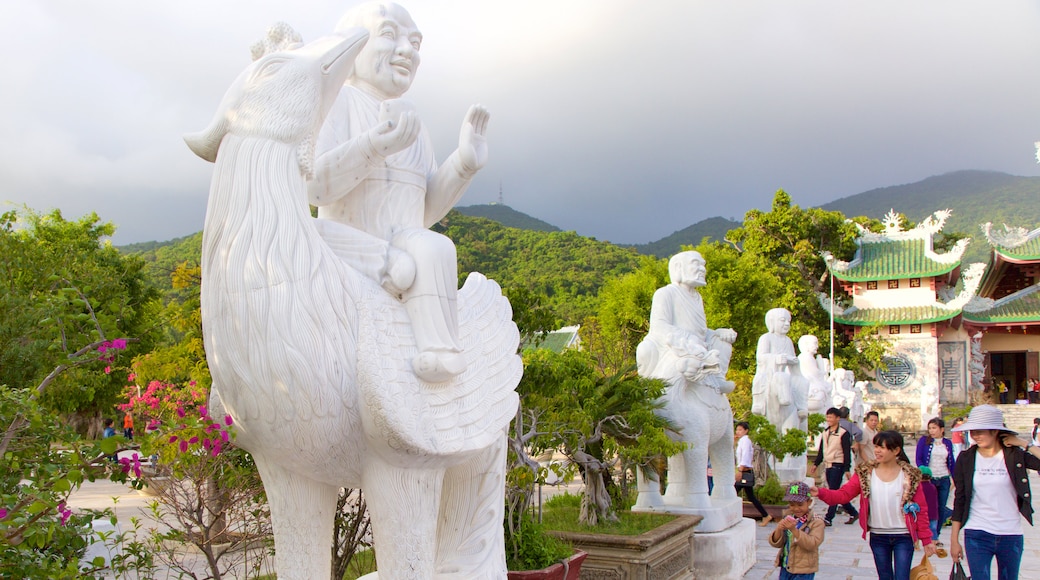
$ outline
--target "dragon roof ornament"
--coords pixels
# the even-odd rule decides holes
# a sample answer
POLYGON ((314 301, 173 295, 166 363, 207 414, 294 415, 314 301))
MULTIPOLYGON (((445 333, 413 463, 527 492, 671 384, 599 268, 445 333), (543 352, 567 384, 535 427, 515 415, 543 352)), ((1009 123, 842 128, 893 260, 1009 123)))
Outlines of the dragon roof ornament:
POLYGON ((856 223, 859 233, 859 238, 861 243, 873 243, 917 239, 929 239, 933 235, 941 232, 947 220, 953 214, 950 209, 940 210, 927 217, 912 229, 903 230, 903 218, 891 208, 882 220, 885 230, 879 233, 873 232, 856 223))
POLYGON ((979 225, 987 241, 992 247, 999 248, 1014 249, 1025 244, 1032 239, 1040 235, 1040 228, 1030 231, 1023 227, 1011 227, 1003 223, 1003 231, 996 229, 991 222, 979 225))

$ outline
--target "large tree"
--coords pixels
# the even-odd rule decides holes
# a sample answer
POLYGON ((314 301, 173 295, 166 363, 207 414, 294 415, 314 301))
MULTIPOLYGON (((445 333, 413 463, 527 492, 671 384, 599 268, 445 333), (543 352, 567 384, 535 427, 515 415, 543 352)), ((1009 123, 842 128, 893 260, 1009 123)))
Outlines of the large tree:
MULTIPOLYGON (((4 213, 0 218, 0 304, 5 314, 5 321, 0 327, 0 384, 12 387, 26 387, 37 384, 81 346, 99 340, 97 328, 105 328, 111 337, 132 337, 127 354, 147 351, 160 333, 154 318, 158 310, 158 293, 148 284, 140 258, 120 254, 106 239, 116 230, 112 223, 104 223, 93 213, 74 221, 66 220, 57 209, 45 214, 26 209, 4 213)), ((41 402, 49 408, 87 421, 79 425, 92 425, 101 414, 111 413, 126 376, 115 376, 103 359, 94 364, 72 368, 58 377, 43 395, 41 402)))

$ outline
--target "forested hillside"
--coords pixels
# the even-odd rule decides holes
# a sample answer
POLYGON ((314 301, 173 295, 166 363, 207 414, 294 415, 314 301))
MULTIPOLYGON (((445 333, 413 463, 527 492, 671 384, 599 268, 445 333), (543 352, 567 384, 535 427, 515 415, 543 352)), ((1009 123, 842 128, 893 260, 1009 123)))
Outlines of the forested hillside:
POLYGON ((185 263, 190 267, 199 266, 201 261, 201 254, 202 232, 197 233, 163 243, 152 242, 119 247, 120 251, 127 254, 137 254, 145 261, 145 272, 156 286, 164 291, 172 289, 171 275, 178 266, 185 263))
MULTIPOLYGON (((481 272, 507 289, 521 287, 536 294, 544 294, 562 324, 576 324, 595 311, 596 297, 605 280, 632 271, 637 265, 638 255, 634 250, 580 236, 573 232, 544 232, 507 227, 489 219, 467 216, 453 210, 448 216, 433 228, 451 237, 457 246, 461 284, 469 272, 481 272)), ((139 255, 146 263, 146 273, 158 287, 168 291, 171 287, 170 276, 179 264, 187 262, 189 266, 199 265, 202 233, 199 233, 139 252, 125 252, 139 255)))
POLYGON ((455 207, 459 213, 468 216, 486 218, 508 227, 547 232, 555 232, 562 231, 558 227, 524 213, 520 212, 502 204, 493 203, 476 205, 455 207))
POLYGON ((634 250, 580 236, 573 232, 542 232, 506 227, 492 220, 468 216, 453 211, 434 228, 454 240, 458 252, 460 283, 469 272, 480 272, 497 281, 506 289, 521 287, 537 294, 544 294, 563 324, 576 324, 595 312, 597 293, 606 280, 634 270, 640 257, 634 250))
POLYGON ((945 228, 945 232, 961 232, 973 239, 963 262, 986 261, 989 249, 979 230, 979 224, 989 222, 1032 229, 1040 225, 1040 177, 1023 177, 988 171, 958 171, 938 176, 934 176, 915 183, 881 188, 846 197, 821 206, 823 209, 840 211, 849 216, 865 215, 878 220, 892 208, 917 223, 937 210, 950 208, 953 213, 945 228))
POLYGON ((683 245, 697 246, 707 237, 710 241, 723 241, 730 230, 740 227, 742 223, 721 217, 712 217, 700 221, 688 227, 673 233, 659 240, 645 244, 631 246, 642 254, 652 255, 661 258, 666 258, 680 251, 683 245))

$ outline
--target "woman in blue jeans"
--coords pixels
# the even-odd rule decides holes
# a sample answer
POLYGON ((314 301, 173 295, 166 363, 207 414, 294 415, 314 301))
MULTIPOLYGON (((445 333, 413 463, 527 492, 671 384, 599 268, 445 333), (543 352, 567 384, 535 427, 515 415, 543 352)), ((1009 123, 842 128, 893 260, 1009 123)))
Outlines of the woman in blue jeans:
POLYGON ((1027 469, 1040 470, 1040 449, 1004 427, 1002 411, 990 404, 973 408, 967 421, 954 429, 969 431, 976 444, 960 454, 954 473, 955 496, 951 530, 951 556, 956 562, 966 555, 971 577, 975 580, 990 580, 991 563, 996 559, 999 580, 1014 580, 1018 578, 1024 543, 1022 524, 1023 517, 1032 525, 1032 510, 1027 469), (959 537, 964 528, 964 542, 963 549, 959 537))
POLYGON ((811 488, 810 492, 829 505, 848 502, 860 495, 860 522, 864 536, 870 531, 869 541, 880 580, 909 580, 915 541, 921 540, 925 555, 934 555, 938 552, 932 542, 925 497, 920 485, 922 476, 920 471, 910 464, 903 451, 903 437, 897 431, 883 431, 876 434, 873 439, 876 461, 860 462, 849 482, 837 490, 811 488))
POLYGON ((919 439, 916 448, 916 466, 921 467, 929 467, 932 474, 932 484, 936 487, 939 510, 938 517, 938 528, 934 530, 937 546, 941 547, 942 543, 938 541, 943 525, 953 512, 947 507, 951 489, 951 477, 954 471, 956 457, 951 439, 945 437, 945 423, 943 419, 935 417, 928 422, 928 436, 919 439))

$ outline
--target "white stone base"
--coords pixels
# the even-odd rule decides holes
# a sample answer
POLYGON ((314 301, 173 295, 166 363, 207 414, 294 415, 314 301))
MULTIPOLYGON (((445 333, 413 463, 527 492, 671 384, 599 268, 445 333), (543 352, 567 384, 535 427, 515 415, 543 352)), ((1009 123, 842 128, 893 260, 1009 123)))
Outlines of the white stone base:
POLYGON ((740 580, 756 563, 756 538, 755 521, 743 517, 738 524, 725 530, 711 533, 703 533, 698 525, 693 536, 693 559, 694 577, 700 579, 725 580, 740 580))
POLYGON ((741 522, 743 513, 742 500, 739 497, 725 500, 711 499, 711 507, 695 508, 666 504, 646 507, 634 506, 631 511, 636 512, 666 513, 680 515, 698 515, 704 518, 696 528, 695 536, 705 533, 720 532, 731 528, 741 522))

